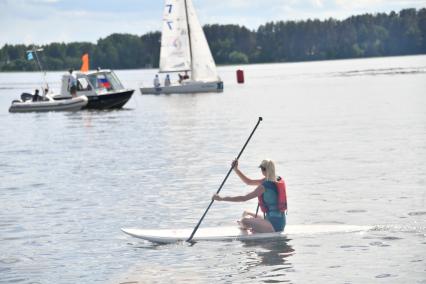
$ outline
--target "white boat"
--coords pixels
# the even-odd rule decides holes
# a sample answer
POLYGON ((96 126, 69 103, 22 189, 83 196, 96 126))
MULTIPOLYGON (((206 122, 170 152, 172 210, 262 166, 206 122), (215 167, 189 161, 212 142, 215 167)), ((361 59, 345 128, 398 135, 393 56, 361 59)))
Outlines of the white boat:
POLYGON ((58 101, 54 99, 56 95, 50 90, 46 80, 46 73, 43 69, 37 53, 44 50, 40 48, 36 48, 35 46, 30 50, 26 51, 27 53, 27 57, 30 61, 35 58, 38 66, 43 75, 44 86, 42 87, 44 95, 39 95, 38 89, 34 95, 27 93, 21 93, 21 100, 13 100, 11 105, 8 112, 36 112, 59 111, 76 111, 81 109, 87 106, 89 100, 86 96, 74 97, 69 96, 69 97, 63 100, 58 101))
POLYGON ((85 107, 88 103, 88 99, 86 96, 82 96, 61 100, 54 100, 51 93, 44 96, 41 96, 39 100, 33 101, 32 95, 25 93, 21 94, 21 100, 14 100, 9 108, 9 112, 36 112, 59 111, 77 111, 85 107))
POLYGON ((186 72, 190 72, 189 78, 182 81, 173 83, 168 86, 163 85, 157 86, 144 86, 140 88, 141 94, 160 94, 183 93, 216 92, 223 92, 223 83, 217 73, 216 66, 204 33, 202 28, 199 22, 193 5, 192 0, 166 0, 164 9, 160 56, 159 73, 186 72))
MULTIPOLYGON (((124 88, 120 81, 113 71, 108 69, 97 69, 99 70, 84 72, 75 72, 77 80, 77 96, 84 96, 88 98, 88 105, 84 108, 93 109, 117 109, 123 107, 131 97, 134 91, 133 89, 128 89, 124 88)), ((69 88, 70 74, 66 74, 62 76, 61 93, 53 97, 56 100, 62 100, 71 98, 70 90, 69 88)))

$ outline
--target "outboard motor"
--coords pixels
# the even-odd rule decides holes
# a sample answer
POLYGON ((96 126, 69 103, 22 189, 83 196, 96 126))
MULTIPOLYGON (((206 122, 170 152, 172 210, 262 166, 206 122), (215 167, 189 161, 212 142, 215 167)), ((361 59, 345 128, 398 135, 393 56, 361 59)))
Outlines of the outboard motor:
POLYGON ((32 94, 26 93, 22 93, 21 96, 21 100, 24 102, 28 100, 32 100, 33 96, 32 94))

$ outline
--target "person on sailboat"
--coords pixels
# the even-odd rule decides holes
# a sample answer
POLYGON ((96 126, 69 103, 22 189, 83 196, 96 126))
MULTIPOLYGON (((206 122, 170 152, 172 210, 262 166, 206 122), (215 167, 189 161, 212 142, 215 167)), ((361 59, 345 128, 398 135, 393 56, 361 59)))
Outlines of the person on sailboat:
POLYGON ((166 86, 170 86, 171 84, 170 77, 168 73, 165 78, 164 85, 166 86))
POLYGON ((184 75, 183 76, 183 80, 185 80, 189 79, 188 71, 185 71, 184 75))
POLYGON ((182 81, 189 79, 188 71, 185 71, 184 75, 178 74, 179 78, 179 83, 182 83, 182 81))
POLYGON ((156 74, 153 82, 155 88, 161 87, 160 86, 160 82, 158 74, 156 74))
POLYGON ((260 179, 250 179, 239 170, 238 165, 238 160, 233 160, 233 168, 235 172, 245 184, 257 186, 254 190, 245 195, 237 196, 232 196, 222 197, 217 194, 213 195, 213 199, 217 201, 242 202, 258 197, 261 207, 263 212, 265 206, 266 208, 265 217, 258 216, 254 213, 246 211, 243 214, 242 218, 239 222, 243 229, 249 229, 256 233, 266 233, 283 231, 286 224, 285 212, 287 204, 284 187, 284 195, 283 199, 285 203, 285 210, 281 206, 280 201, 279 191, 277 183, 277 178, 275 174, 275 166, 273 161, 269 160, 263 160, 259 167, 264 178, 260 179), (262 201, 263 207, 260 203, 262 201))

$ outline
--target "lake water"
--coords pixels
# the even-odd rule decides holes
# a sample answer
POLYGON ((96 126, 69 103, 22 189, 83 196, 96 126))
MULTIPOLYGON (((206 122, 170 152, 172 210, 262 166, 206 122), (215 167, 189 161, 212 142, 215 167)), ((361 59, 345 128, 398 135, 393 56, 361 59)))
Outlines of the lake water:
MULTIPOLYGON (((123 110, 14 114, 7 113, 10 102, 21 94, 38 88, 42 76, 38 73, 0 73, 0 283, 358 283, 426 283, 426 56, 413 56, 318 62, 218 67, 225 84, 224 93, 187 95, 143 96, 137 91, 123 110), (276 160, 277 172, 287 181, 289 204, 288 225, 306 225, 306 233, 284 239, 252 242, 199 242, 192 246, 186 244, 156 245, 127 236, 120 231, 121 227, 166 228, 194 228, 257 121, 259 115, 264 118, 240 159, 240 169, 252 178, 260 177, 258 165, 263 158, 276 160), (372 226, 370 230, 360 232, 311 234, 308 226, 317 224, 372 226), (246 84, 237 84, 235 72, 239 67, 245 71, 246 84)), ((201 226, 233 226, 244 209, 256 210, 256 200, 243 203, 214 202, 201 226)), ((151 83, 156 70, 128 70, 116 72, 126 87, 137 88, 141 82, 151 83)), ((225 195, 239 195, 251 190, 232 173, 221 192, 225 195)), ((58 91, 61 73, 49 72, 46 77, 50 85, 58 91)))

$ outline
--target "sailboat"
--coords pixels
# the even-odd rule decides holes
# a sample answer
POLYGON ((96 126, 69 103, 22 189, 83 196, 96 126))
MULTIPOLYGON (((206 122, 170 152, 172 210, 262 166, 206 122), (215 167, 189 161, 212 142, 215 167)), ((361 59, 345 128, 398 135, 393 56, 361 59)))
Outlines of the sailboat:
POLYGON ((139 88, 142 94, 160 94, 183 93, 216 92, 223 92, 223 83, 217 73, 216 66, 204 33, 196 14, 195 9, 191 0, 165 0, 160 56, 159 73, 186 72, 190 72, 190 76, 178 82, 174 82, 169 85, 160 84, 156 86, 146 87, 139 88))

